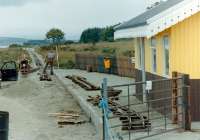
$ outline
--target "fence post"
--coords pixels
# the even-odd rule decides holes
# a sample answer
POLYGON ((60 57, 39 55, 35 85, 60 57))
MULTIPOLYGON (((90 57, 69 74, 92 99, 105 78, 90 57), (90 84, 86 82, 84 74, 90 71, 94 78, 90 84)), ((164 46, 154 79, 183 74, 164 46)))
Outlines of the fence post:
MULTIPOLYGON (((103 140, 105 140, 105 132, 104 128, 105 124, 103 123, 105 123, 104 119, 104 115, 105 113, 103 107, 102 110, 102 115, 103 127, 102 126, 103 130, 103 134, 102 132, 103 136, 103 140)), ((101 87, 101 96, 103 99, 103 96, 104 92, 103 94, 104 89, 103 82, 101 85, 102 89, 101 87)))
POLYGON ((183 82, 183 90, 182 94, 183 98, 183 124, 182 122, 184 130, 191 130, 191 120, 190 105, 190 80, 189 75, 184 75, 182 76, 183 80, 182 78, 183 82))
POLYGON ((103 79, 102 90, 102 103, 103 101, 102 105, 103 117, 103 140, 109 140, 109 136, 108 129, 110 128, 107 128, 108 124, 107 123, 108 106, 106 105, 108 105, 108 101, 107 88, 107 79, 105 78, 103 79))
POLYGON ((178 86, 178 82, 176 78, 178 78, 178 73, 177 72, 173 72, 172 75, 173 80, 172 85, 172 90, 173 88, 172 93, 172 120, 173 124, 177 124, 178 122, 178 105, 177 107, 178 101, 177 97, 178 95, 178 88, 177 90, 178 86))

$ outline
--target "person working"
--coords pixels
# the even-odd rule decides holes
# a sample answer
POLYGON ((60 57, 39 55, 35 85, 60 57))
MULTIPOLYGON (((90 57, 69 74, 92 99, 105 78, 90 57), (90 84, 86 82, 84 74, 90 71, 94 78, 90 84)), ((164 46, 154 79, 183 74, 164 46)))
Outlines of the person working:
POLYGON ((55 56, 55 54, 53 50, 52 50, 50 51, 49 51, 46 57, 46 64, 43 72, 46 73, 47 67, 50 66, 50 74, 53 75, 54 74, 53 70, 53 66, 56 54, 55 56))
POLYGON ((105 72, 107 73, 111 73, 111 60, 109 58, 105 57, 104 60, 104 64, 105 72))

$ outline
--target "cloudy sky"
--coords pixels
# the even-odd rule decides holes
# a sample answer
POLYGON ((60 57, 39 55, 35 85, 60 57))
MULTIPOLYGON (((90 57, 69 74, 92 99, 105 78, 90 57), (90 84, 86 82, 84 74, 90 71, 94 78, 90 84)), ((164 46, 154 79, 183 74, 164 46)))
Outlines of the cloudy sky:
POLYGON ((45 38, 45 34, 50 28, 54 27, 61 28, 66 34, 66 39, 78 39, 82 31, 83 30, 89 27, 101 27, 114 24, 128 20, 133 17, 144 11, 149 2, 156 0, 0 0, 0 36, 19 37, 33 39, 41 39, 45 38))

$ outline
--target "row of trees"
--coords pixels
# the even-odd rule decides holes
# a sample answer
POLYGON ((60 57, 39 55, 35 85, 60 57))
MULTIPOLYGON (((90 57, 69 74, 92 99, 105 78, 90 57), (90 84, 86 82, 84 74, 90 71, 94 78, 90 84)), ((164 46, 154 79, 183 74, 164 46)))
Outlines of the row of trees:
MULTIPOLYGON (((111 27, 101 28, 90 28, 82 32, 82 34, 80 38, 80 42, 83 43, 92 43, 94 44, 101 41, 110 41, 110 42, 114 40, 114 26, 109 26, 111 27)), ((64 39, 65 34, 64 33, 62 30, 55 28, 53 28, 46 33, 46 37, 47 39, 52 41, 52 42, 56 47, 57 59, 58 67, 59 69, 59 59, 58 50, 58 46, 64 39)), ((72 43, 71 41, 67 43, 72 43)))
MULTIPOLYGON (((92 43, 94 44, 101 41, 106 41, 110 42, 114 41, 114 26, 109 26, 111 27, 101 28, 90 28, 83 31, 80 38, 80 42, 83 43, 92 43)), ((47 31, 46 38, 51 40, 54 44, 58 44, 62 42, 63 42, 64 36, 65 35, 63 31, 59 29, 54 28, 52 29, 48 32, 47 31)), ((65 41, 65 42, 70 44, 74 42, 72 41, 65 41)))
POLYGON ((107 41, 112 42, 114 39, 114 27, 112 26, 104 28, 90 28, 83 31, 80 38, 80 42, 83 43, 92 43, 94 44, 101 41, 107 41))

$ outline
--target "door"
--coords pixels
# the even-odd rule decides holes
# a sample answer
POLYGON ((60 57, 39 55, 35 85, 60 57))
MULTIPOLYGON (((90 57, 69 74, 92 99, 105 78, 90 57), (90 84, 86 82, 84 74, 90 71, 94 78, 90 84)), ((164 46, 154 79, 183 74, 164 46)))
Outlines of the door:
POLYGON ((2 77, 2 81, 17 81, 18 79, 18 72, 16 63, 13 61, 9 62, 5 62, 2 67, 1 70, 2 77))

